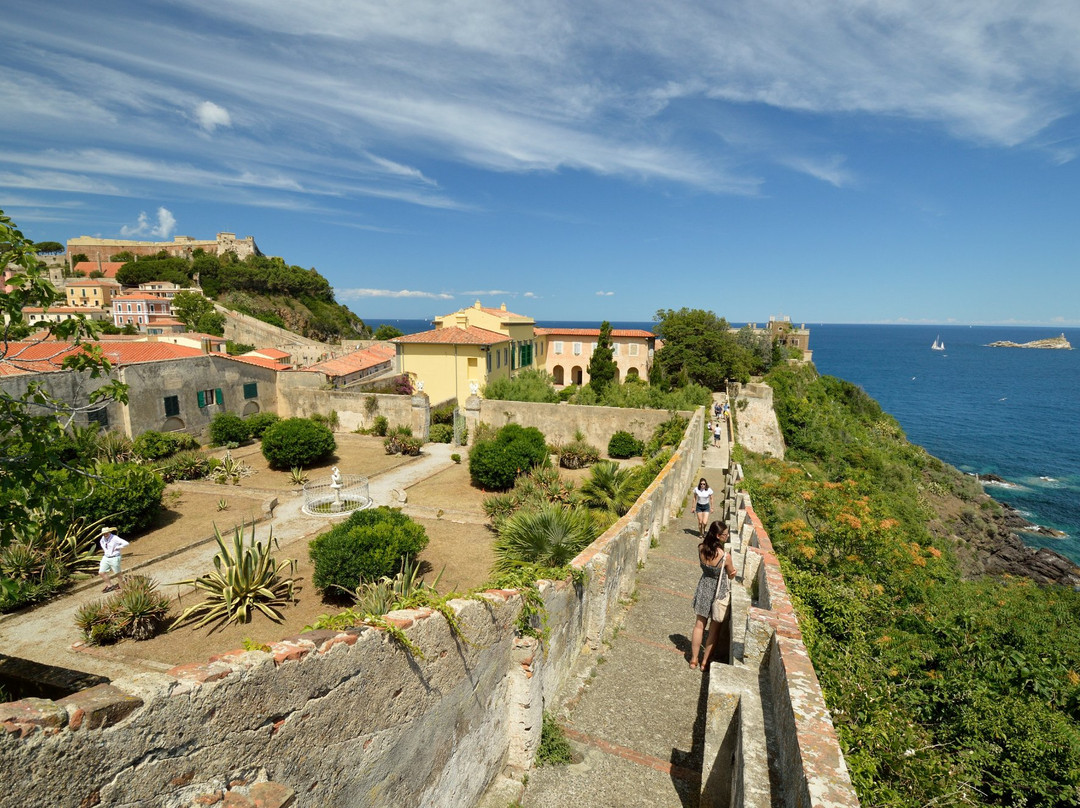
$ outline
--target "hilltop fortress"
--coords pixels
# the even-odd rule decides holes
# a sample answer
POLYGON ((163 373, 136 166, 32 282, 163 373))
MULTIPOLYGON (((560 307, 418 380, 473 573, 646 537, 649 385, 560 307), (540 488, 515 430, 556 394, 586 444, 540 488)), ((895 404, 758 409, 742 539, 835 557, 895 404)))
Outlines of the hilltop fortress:
POLYGON ((200 240, 185 236, 175 236, 172 241, 145 241, 118 239, 105 239, 82 236, 67 240, 67 254, 71 270, 72 255, 83 254, 91 262, 109 262, 112 256, 126 251, 136 256, 152 256, 164 250, 171 256, 190 258, 198 248, 208 253, 219 255, 232 251, 241 259, 251 255, 262 255, 252 236, 238 238, 235 233, 221 232, 212 240, 200 240))

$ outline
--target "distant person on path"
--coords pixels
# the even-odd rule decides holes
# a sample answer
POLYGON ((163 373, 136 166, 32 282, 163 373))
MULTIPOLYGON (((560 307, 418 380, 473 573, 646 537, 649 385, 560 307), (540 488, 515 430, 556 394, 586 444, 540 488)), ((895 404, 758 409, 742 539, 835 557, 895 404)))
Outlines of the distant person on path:
MULTIPOLYGON (((732 559, 724 550, 729 534, 728 527, 718 521, 713 521, 698 548, 701 575, 694 594, 693 605, 696 617, 691 640, 690 668, 696 671, 699 667, 698 659, 706 624, 711 618, 713 603, 717 597, 722 598, 730 593, 730 579, 735 577, 736 571, 732 559)), ((713 619, 709 627, 700 667, 703 671, 708 663, 720 631, 721 621, 713 619)))
POLYGON ((121 550, 130 544, 117 535, 115 527, 102 527, 99 543, 103 551, 103 557, 99 566, 99 576, 106 583, 103 592, 107 592, 117 589, 123 581, 123 575, 121 571, 121 550), (113 584, 113 576, 117 579, 118 583, 113 584))
POLYGON ((709 518, 712 508, 713 491, 705 478, 701 478, 698 485, 693 491, 695 499, 695 511, 697 515, 699 527, 699 536, 704 537, 709 518))
POLYGON ((720 402, 714 402, 714 406, 713 409, 714 413, 714 417, 718 419, 720 417, 722 409, 720 402))
POLYGON ((714 447, 720 447, 723 434, 723 421, 718 418, 713 425, 713 431, 714 447))

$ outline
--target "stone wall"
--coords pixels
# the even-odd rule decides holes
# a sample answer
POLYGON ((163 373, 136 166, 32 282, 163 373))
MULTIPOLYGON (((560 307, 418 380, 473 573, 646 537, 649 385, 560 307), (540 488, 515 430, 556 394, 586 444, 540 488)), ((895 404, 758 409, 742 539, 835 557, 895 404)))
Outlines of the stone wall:
MULTIPOLYGON (((501 401, 471 397, 466 400, 465 415, 470 434, 474 434, 477 421, 500 427, 513 421, 524 427, 538 427, 550 445, 572 441, 577 430, 584 432, 586 441, 604 452, 613 433, 621 430, 629 432, 642 441, 648 441, 656 427, 670 417, 666 411, 655 410, 501 401)), ((692 414, 684 411, 683 416, 692 414)))
POLYGON ((785 448, 778 420, 773 405, 773 389, 765 384, 747 384, 745 385, 733 385, 732 410, 736 424, 739 443, 751 451, 783 459, 785 448))
POLYGON ((290 353, 294 365, 305 366, 342 354, 342 348, 317 341, 262 321, 254 317, 215 304, 215 310, 226 317, 224 335, 226 339, 242 344, 253 345, 257 348, 277 348, 290 353))
POLYGON ((332 410, 338 413, 339 431, 347 432, 371 427, 375 418, 381 415, 387 418, 390 426, 410 426, 414 436, 427 438, 430 421, 429 402, 425 394, 405 395, 375 394, 352 388, 340 389, 326 389, 321 386, 325 378, 319 373, 292 372, 279 374, 278 393, 278 413, 282 418, 295 417, 307 418, 317 413, 327 415, 332 410))
POLYGON ((48 803, 53 806, 188 806, 200 795, 225 790, 230 783, 273 781, 296 792, 299 806, 427 806, 449 808, 472 806, 503 767, 529 765, 539 742, 543 707, 563 685, 584 646, 595 648, 611 629, 619 599, 633 591, 639 562, 648 555, 651 539, 679 507, 701 462, 703 411, 696 412, 677 452, 632 509, 572 562, 585 572, 581 586, 568 581, 541 583, 549 633, 546 644, 515 632, 522 596, 514 591, 491 590, 480 600, 450 601, 468 642, 458 640, 441 614, 424 609, 391 613, 386 619, 401 630, 423 655, 409 655, 384 631, 372 628, 307 633, 272 645, 270 652, 232 652, 198 663, 115 681, 57 701, 28 699, 0 706, 0 768, 19 773, 0 790, 0 808, 48 803))

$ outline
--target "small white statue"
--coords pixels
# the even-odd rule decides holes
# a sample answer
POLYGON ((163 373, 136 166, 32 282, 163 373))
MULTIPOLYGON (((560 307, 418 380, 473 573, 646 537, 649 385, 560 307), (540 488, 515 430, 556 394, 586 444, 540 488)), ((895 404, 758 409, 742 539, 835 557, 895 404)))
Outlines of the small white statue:
POLYGON ((338 467, 334 466, 332 469, 331 480, 331 486, 339 489, 342 485, 341 480, 341 476, 338 467))
POLYGON ((470 395, 475 396, 479 395, 479 382, 474 380, 470 382, 470 395))
POLYGON ((417 392, 421 394, 424 390, 424 383, 422 380, 417 382, 417 392))

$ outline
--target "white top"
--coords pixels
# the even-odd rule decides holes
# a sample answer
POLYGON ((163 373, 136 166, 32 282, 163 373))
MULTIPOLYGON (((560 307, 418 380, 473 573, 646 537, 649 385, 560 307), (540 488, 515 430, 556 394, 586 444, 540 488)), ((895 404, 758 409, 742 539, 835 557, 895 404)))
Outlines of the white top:
POLYGON ((714 492, 710 487, 703 490, 699 488, 695 488, 694 493, 697 499, 697 504, 701 505, 705 505, 709 504, 714 492))
POLYGON ((108 558, 120 556, 122 548, 130 544, 115 534, 111 533, 101 537, 99 544, 104 552, 104 556, 108 558))

